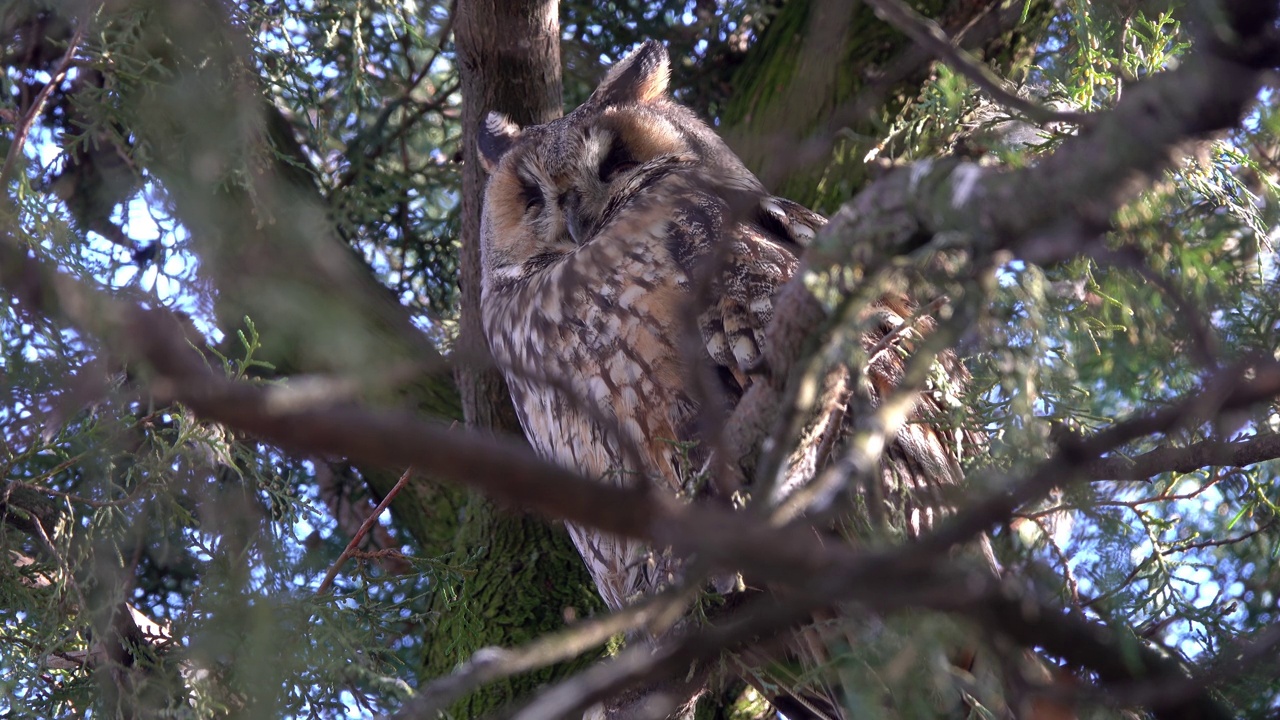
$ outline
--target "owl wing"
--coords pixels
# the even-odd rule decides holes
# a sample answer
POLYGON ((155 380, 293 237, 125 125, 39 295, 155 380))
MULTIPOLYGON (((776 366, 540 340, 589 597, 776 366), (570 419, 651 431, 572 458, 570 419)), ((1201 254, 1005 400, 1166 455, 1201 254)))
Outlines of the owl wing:
MULTIPOLYGON (((744 198, 721 189, 701 195, 692 188, 682 191, 670 233, 670 252, 687 276, 698 307, 698 336, 723 396, 726 409, 731 409, 758 373, 769 371, 760 364, 777 292, 796 272, 799 257, 827 220, 793 201, 761 193, 744 198)), ((881 489, 895 525, 913 537, 931 526, 946 508, 945 488, 961 482, 961 453, 983 442, 972 432, 942 428, 930 420, 948 416, 959 401, 956 392, 968 382, 968 372, 952 351, 938 356, 938 381, 921 396, 912 417, 886 449, 881 465, 881 489)), ((920 314, 918 305, 900 292, 882 296, 863 315, 862 347, 868 354, 863 369, 875 407, 902 382, 908 357, 920 339, 934 328, 933 318, 920 314)), ((781 491, 785 494, 812 478, 831 453, 838 453, 855 420, 848 415, 850 392, 847 369, 835 368, 826 379, 823 396, 804 428, 781 491)))
MULTIPOLYGON (((592 477, 620 484, 629 483, 647 473, 626 468, 626 453, 619 446, 617 434, 611 423, 600 419, 568 394, 550 391, 536 383, 509 381, 519 418, 526 435, 540 456, 592 477)), ((617 610, 678 580, 680 564, 669 551, 657 549, 642 541, 601 532, 594 528, 567 522, 566 527, 606 605, 617 610)))

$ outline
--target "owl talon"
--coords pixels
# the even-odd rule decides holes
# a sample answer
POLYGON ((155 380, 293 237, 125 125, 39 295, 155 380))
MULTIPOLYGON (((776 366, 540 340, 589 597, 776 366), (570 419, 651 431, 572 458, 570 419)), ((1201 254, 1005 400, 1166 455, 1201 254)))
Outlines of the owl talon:
POLYGON ((749 375, 754 376, 768 375, 771 371, 767 360, 764 354, 760 353, 752 362, 741 367, 742 371, 749 375))

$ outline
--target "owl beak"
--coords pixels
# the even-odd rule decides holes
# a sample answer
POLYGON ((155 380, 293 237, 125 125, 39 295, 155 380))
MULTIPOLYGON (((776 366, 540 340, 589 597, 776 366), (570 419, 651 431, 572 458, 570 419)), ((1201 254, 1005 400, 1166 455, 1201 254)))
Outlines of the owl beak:
POLYGON ((582 196, 579 191, 571 189, 565 192, 561 197, 561 208, 566 221, 566 225, 575 245, 581 246, 588 240, 594 228, 594 220, 585 217, 581 210, 582 204, 582 196))

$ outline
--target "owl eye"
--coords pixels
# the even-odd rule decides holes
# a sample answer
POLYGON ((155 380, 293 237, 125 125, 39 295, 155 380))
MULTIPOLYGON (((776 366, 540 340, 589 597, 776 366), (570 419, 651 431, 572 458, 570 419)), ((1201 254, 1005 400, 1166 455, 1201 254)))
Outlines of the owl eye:
POLYGON ((620 176, 636 168, 639 164, 621 143, 615 143, 600 165, 598 170, 600 181, 608 183, 620 176))
POLYGON ((541 208, 544 204, 544 197, 540 186, 536 183, 526 181, 522 181, 521 186, 521 196, 525 203, 525 213, 541 208))

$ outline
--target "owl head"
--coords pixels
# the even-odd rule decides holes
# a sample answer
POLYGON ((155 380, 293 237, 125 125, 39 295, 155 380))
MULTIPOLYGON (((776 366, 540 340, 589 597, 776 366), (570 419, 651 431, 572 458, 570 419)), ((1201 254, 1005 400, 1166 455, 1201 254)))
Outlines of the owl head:
POLYGON ((543 125, 522 128, 503 116, 491 112, 478 132, 478 144, 482 163, 489 175, 482 218, 482 264, 486 291, 495 285, 524 280, 590 241, 613 211, 653 187, 655 178, 673 171, 699 171, 719 186, 761 195, 764 189, 723 141, 690 111, 674 102, 668 92, 670 65, 665 47, 649 40, 612 67, 587 101, 567 116, 543 125))

